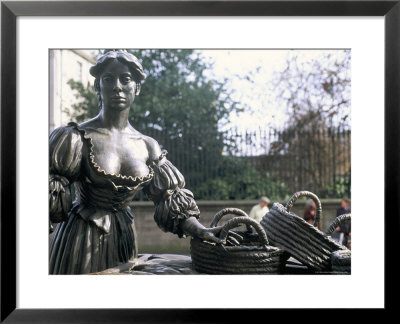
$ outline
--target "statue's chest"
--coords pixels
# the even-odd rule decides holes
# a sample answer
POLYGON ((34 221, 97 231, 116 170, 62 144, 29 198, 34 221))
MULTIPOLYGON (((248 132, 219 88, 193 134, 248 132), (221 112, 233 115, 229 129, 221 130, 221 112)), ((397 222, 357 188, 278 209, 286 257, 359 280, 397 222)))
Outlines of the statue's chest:
POLYGON ((127 135, 120 135, 97 135, 92 137, 92 151, 94 156, 95 162, 99 165, 101 169, 110 174, 129 176, 136 177, 141 177, 146 175, 150 172, 146 162, 149 156, 147 147, 143 139, 127 135))

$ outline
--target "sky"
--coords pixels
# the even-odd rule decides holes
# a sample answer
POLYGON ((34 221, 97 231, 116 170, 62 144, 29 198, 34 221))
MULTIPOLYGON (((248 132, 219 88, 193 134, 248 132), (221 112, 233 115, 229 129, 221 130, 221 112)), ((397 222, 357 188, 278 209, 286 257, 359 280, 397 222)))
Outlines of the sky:
MULTIPOLYGON (((226 84, 226 88, 232 91, 232 98, 239 103, 245 108, 244 112, 238 114, 232 113, 229 117, 229 121, 226 125, 225 128, 237 127, 239 131, 265 129, 269 127, 281 128, 289 117, 284 107, 278 103, 275 96, 274 89, 271 83, 275 73, 281 72, 285 67, 285 63, 288 58, 292 56, 297 56, 299 64, 304 63, 316 59, 320 59, 323 54, 330 53, 333 57, 343 55, 343 50, 264 50, 260 49, 242 50, 217 50, 198 50, 206 62, 212 64, 212 69, 206 71, 206 76, 220 81, 227 80, 226 84)), ((92 55, 97 51, 91 51, 92 55)), ((225 130, 223 125, 221 130, 225 130)))
POLYGON ((208 71, 208 76, 220 80, 229 79, 227 87, 234 91, 233 98, 247 107, 246 111, 237 115, 231 113, 230 120, 231 124, 236 126, 242 130, 255 130, 272 126, 280 128, 289 117, 283 107, 276 102, 274 95, 273 88, 271 82, 275 73, 278 73, 284 69, 287 58, 294 55, 298 57, 298 62, 301 63, 320 58, 322 54, 329 53, 335 56, 343 55, 343 51, 333 50, 260 50, 203 50, 202 53, 206 61, 213 63, 213 69, 208 71))

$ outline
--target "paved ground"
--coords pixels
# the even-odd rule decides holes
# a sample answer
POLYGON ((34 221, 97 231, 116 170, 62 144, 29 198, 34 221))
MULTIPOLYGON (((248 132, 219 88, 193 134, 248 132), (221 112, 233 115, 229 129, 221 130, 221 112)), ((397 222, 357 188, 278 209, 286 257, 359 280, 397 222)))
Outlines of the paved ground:
POLYGON ((138 258, 120 266, 102 271, 94 274, 101 275, 172 275, 179 274, 177 275, 188 274, 200 274, 192 269, 191 257, 189 256, 173 254, 139 254, 138 258))
MULTIPOLYGON (((139 254, 138 258, 116 267, 92 274, 93 275, 189 275, 200 275, 203 273, 199 273, 192 269, 192 264, 191 257, 189 256, 173 254, 139 254)), ((300 275, 309 274, 348 274, 350 273, 330 272, 325 272, 315 273, 304 266, 298 261, 292 258, 289 258, 284 269, 284 274, 296 274, 300 275)))

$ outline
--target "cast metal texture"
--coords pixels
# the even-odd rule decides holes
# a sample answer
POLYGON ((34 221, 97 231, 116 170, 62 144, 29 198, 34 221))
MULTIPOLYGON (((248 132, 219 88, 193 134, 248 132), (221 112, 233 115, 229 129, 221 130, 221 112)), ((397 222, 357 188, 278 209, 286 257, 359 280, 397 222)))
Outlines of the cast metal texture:
POLYGON ((219 237, 225 242, 222 244, 217 244, 194 238, 191 241, 191 253, 193 266, 196 271, 211 274, 261 274, 280 273, 284 264, 283 250, 276 247, 270 246, 266 233, 260 224, 247 216, 245 212, 239 209, 233 208, 226 208, 217 213, 211 222, 210 227, 216 227, 222 216, 230 214, 240 215, 229 220, 223 225, 219 237), (235 232, 231 230, 242 224, 255 228, 256 234, 248 232, 235 232), (239 240, 238 245, 231 244, 228 242, 230 234, 239 240))
POLYGON ((280 248, 287 252, 293 257, 308 267, 317 271, 331 270, 331 255, 334 251, 347 249, 336 242, 332 238, 321 231, 317 228, 322 210, 320 201, 316 195, 307 191, 302 191, 294 194, 289 200, 286 207, 278 203, 274 203, 270 211, 262 219, 261 224, 264 228, 272 245, 280 248), (316 202, 317 209, 317 213, 314 226, 308 223, 302 218, 295 214, 290 212, 290 209, 296 200, 301 197, 309 197, 316 202))

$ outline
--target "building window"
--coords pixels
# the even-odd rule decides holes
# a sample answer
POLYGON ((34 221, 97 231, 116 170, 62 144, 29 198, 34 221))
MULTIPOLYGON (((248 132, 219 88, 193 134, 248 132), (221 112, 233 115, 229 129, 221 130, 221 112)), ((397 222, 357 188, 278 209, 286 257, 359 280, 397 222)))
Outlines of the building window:
POLYGON ((77 73, 78 79, 81 83, 82 81, 82 64, 81 62, 77 62, 77 73))

